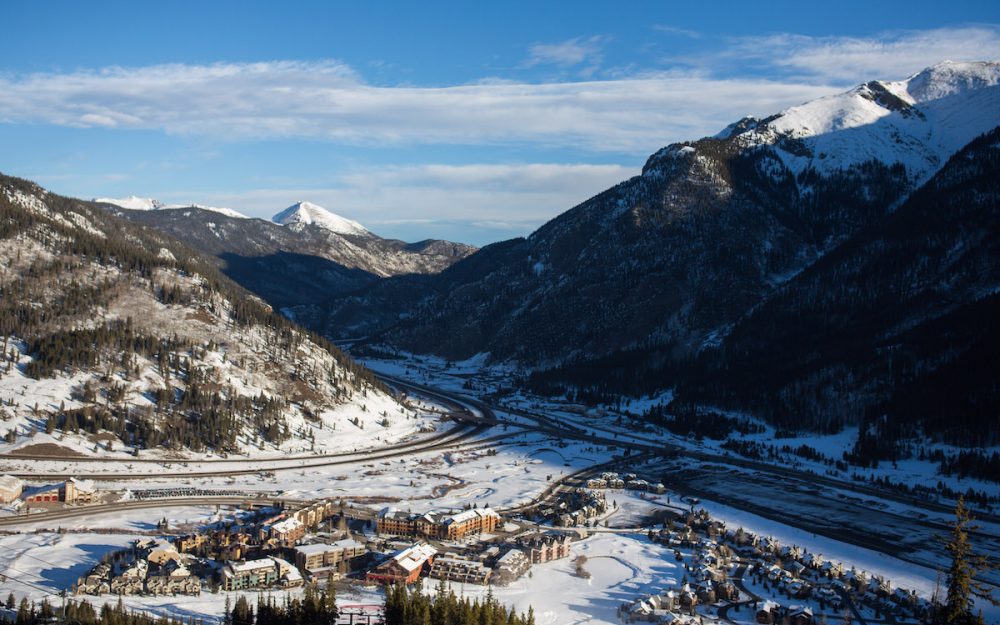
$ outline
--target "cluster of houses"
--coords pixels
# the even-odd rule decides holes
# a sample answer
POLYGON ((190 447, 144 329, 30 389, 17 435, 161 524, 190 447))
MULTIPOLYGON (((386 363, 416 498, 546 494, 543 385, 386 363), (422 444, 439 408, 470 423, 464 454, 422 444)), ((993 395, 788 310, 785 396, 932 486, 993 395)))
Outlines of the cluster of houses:
POLYGON ((74 589, 75 594, 164 595, 198 595, 201 591, 201 580, 190 568, 198 563, 190 556, 180 553, 173 543, 160 539, 136 540, 130 549, 118 551, 108 555, 87 574, 79 578, 74 589))
POLYGON ((739 604, 751 606, 755 622, 761 625, 812 625, 822 620, 814 612, 838 616, 850 607, 847 602, 873 610, 877 614, 918 619, 929 614, 930 604, 911 591, 892 587, 888 580, 855 569, 845 570, 843 565, 793 545, 783 545, 773 537, 762 538, 741 529, 731 531, 702 510, 688 515, 682 526, 649 532, 650 540, 673 547, 678 560, 685 560, 683 585, 621 605, 618 616, 625 622, 651 622, 683 625, 689 622, 698 622, 697 606, 739 604), (738 572, 747 589, 742 591, 730 576, 738 572), (690 557, 683 557, 680 549, 690 550, 690 557))
POLYGON ((607 511, 608 506, 603 492, 584 488, 579 488, 561 492, 554 503, 538 510, 539 519, 551 522, 554 526, 563 527, 585 526, 607 511))
MULTIPOLYGON (((921 618, 931 613, 931 602, 917 596, 915 591, 894 587, 888 579, 853 568, 847 569, 839 562, 829 560, 794 545, 782 545, 772 538, 762 539, 743 532, 733 536, 733 540, 738 543, 735 548, 748 562, 746 574, 768 586, 793 602, 809 600, 815 602, 819 607, 840 612, 847 608, 848 599, 855 604, 883 615, 890 614, 900 617, 921 618)), ((787 608, 782 608, 784 616, 789 616, 787 608)))
POLYGON ((492 532, 503 523, 500 515, 491 508, 471 508, 458 513, 446 513, 433 511, 422 514, 408 513, 389 507, 384 509, 378 514, 376 527, 379 535, 417 537, 431 539, 455 541, 463 539, 467 536, 492 532))
POLYGON ((385 558, 367 573, 366 580, 378 583, 412 583, 423 575, 442 580, 483 585, 489 584, 506 585, 522 577, 533 565, 567 557, 570 553, 570 539, 568 535, 556 532, 536 533, 530 532, 491 546, 475 554, 461 554, 449 552, 439 555, 438 550, 426 542, 419 542, 399 550, 385 558))
POLYGON ((333 502, 321 502, 296 510, 253 514, 231 524, 214 526, 198 533, 181 536, 172 541, 153 539, 136 541, 131 548, 111 554, 75 584, 76 594, 168 595, 199 594, 203 588, 242 590, 261 588, 290 588, 302 585, 308 579, 335 579, 355 573, 372 583, 411 583, 424 576, 456 582, 479 584, 507 584, 523 576, 533 565, 569 556, 571 540, 567 534, 529 532, 517 536, 460 544, 463 537, 488 535, 504 523, 492 508, 473 508, 454 513, 411 514, 388 508, 378 514, 376 526, 379 535, 416 540, 411 543, 393 543, 384 538, 362 543, 349 535, 346 519, 333 502), (333 516, 339 516, 336 530, 333 523, 322 525, 333 516))
POLYGON ((22 480, 14 476, 8 475, 0 475, 0 504, 12 504, 16 507, 25 506, 47 506, 61 503, 70 504, 85 504, 94 503, 98 492, 93 481, 71 478, 64 482, 32 487, 26 486, 22 480))
POLYGON ((339 541, 331 545, 298 545, 310 529, 315 529, 336 513, 337 505, 332 501, 322 501, 297 510, 255 517, 245 521, 179 537, 173 541, 158 539, 136 541, 131 548, 111 554, 77 582, 75 592, 82 594, 136 594, 159 595, 199 594, 204 584, 213 584, 226 590, 277 587, 289 588, 304 584, 304 575, 329 575, 332 570, 348 572, 344 565, 367 553, 366 547, 351 541, 339 541))
POLYGON ((661 483, 652 483, 646 480, 639 478, 635 473, 628 473, 621 475, 615 472, 605 472, 598 478, 589 479, 586 484, 588 489, 609 489, 622 490, 622 489, 655 493, 662 494, 666 492, 665 486, 661 483))

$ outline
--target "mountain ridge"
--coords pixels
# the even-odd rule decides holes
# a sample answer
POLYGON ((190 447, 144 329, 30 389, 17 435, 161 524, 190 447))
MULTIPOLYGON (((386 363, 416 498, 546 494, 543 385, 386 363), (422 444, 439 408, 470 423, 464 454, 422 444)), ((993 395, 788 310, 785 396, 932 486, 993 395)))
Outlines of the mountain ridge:
MULTIPOLYGON (((242 453, 319 446, 356 445, 347 426, 349 418, 375 426, 375 411, 397 413, 403 410, 374 376, 326 341, 281 317, 256 297, 218 273, 211 261, 166 235, 117 218, 104 205, 61 197, 25 180, 0 176, 0 331, 4 348, 0 361, 0 391, 5 451, 45 441, 88 454, 129 451, 242 453), (345 431, 334 434, 338 422, 345 431)), ((383 430, 386 437, 409 435, 416 427, 403 420, 383 430)))
MULTIPOLYGON (((820 108, 835 116, 865 112, 868 123, 837 129, 817 141, 803 133, 786 132, 809 103, 763 120, 741 120, 714 137, 672 144, 651 155, 639 176, 626 180, 547 222, 528 237, 495 244, 421 282, 388 279, 331 306, 326 323, 402 350, 462 359, 487 352, 493 360, 517 363, 534 373, 534 388, 559 393, 584 391, 597 398, 605 392, 646 393, 670 387, 708 350, 726 350, 745 318, 764 314, 771 299, 806 282, 811 268, 865 233, 887 227, 896 211, 937 176, 953 175, 953 165, 942 174, 959 152, 984 140, 972 132, 990 132, 1000 124, 1000 63, 940 64, 899 82, 870 82, 824 100, 820 108), (824 146, 837 146, 846 157, 840 162, 824 146), (877 135, 879 146, 851 145, 877 135), (917 135, 924 137, 926 150, 913 148, 917 135), (889 153, 886 162, 871 156, 889 153)), ((863 394, 849 407, 826 402, 813 418, 794 407, 813 405, 803 399, 763 413, 785 426, 822 427, 831 413, 838 423, 856 423, 892 393, 863 394)), ((706 402, 713 388, 727 387, 719 371, 701 380, 703 392, 692 382, 688 395, 706 402)), ((816 392, 821 388, 791 375, 775 392, 792 398, 797 383, 816 392)), ((731 408, 753 410, 750 391, 732 391, 731 408)), ((830 385, 845 392, 861 390, 863 381, 830 385)), ((940 234, 961 243, 962 229, 953 226, 940 234)), ((858 374, 870 383, 878 373, 873 369, 858 374)), ((739 360, 750 372, 756 360, 739 360)), ((766 346, 754 358, 767 359, 766 346)), ((718 368, 736 366, 724 359, 718 368)))

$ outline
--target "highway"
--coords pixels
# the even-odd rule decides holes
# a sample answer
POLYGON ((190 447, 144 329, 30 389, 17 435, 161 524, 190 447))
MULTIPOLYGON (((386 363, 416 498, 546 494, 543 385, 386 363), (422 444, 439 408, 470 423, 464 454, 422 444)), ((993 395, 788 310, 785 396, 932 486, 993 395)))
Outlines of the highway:
MULTIPOLYGON (((886 510, 882 500, 902 503, 927 512, 950 514, 949 506, 874 487, 741 458, 687 449, 674 445, 644 443, 625 436, 615 438, 573 425, 544 414, 490 405, 474 398, 384 375, 383 381, 396 388, 433 399, 449 407, 459 424, 438 435, 369 451, 293 456, 281 460, 233 459, 223 461, 245 466, 206 471, 159 471, 154 474, 116 473, 71 474, 76 477, 114 481, 247 475, 267 471, 287 471, 315 467, 358 464, 420 453, 501 445, 510 440, 511 432, 484 436, 491 426, 504 423, 507 429, 540 432, 561 440, 570 439, 614 447, 632 452, 626 457, 584 468, 555 481, 530 502, 503 510, 508 514, 526 513, 556 498, 562 490, 583 485, 587 478, 614 467, 630 466, 634 468, 652 460, 673 462, 674 468, 664 467, 664 478, 672 490, 686 496, 720 502, 790 526, 929 566, 927 560, 910 558, 912 536, 931 537, 947 533, 947 523, 886 510), (763 505, 752 497, 754 491, 768 484, 777 498, 797 497, 801 504, 794 506, 763 505), (846 501, 837 491, 856 493, 872 499, 846 501), (522 418, 517 421, 500 418, 496 411, 511 412, 522 418), (866 526, 850 522, 864 517, 874 522, 866 526), (710 480, 711 466, 716 466, 717 477, 710 480)), ((33 515, 31 521, 51 520, 132 509, 172 506, 242 503, 246 498, 229 497, 219 498, 200 497, 175 500, 131 502, 59 510, 59 516, 33 515)), ((17 473, 21 476, 36 479, 68 478, 70 473, 17 473)), ((997 539, 987 531, 972 534, 978 542, 992 543, 997 539)), ((23 516, 0 520, 0 527, 24 522, 23 516)), ((1000 522, 995 515, 976 515, 986 522, 1000 522)), ((40 456, 38 460, 53 460, 52 456, 40 456)), ((120 458, 94 461, 121 462, 120 458)), ((79 457, 65 460, 79 463, 79 457)), ((28 458, 8 456, 9 460, 28 458)))

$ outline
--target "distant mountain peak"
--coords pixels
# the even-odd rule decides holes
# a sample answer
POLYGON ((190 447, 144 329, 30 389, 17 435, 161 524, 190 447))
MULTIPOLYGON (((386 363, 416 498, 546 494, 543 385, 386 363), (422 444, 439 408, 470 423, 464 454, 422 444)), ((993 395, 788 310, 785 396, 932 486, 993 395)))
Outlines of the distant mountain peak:
POLYGON ((314 225, 339 234, 370 236, 370 232, 358 222, 342 217, 322 207, 307 201, 300 201, 275 215, 272 219, 276 224, 287 225, 297 224, 314 225))
POLYGON ((156 210, 164 205, 157 200, 152 198, 144 198, 133 195, 130 195, 125 198, 94 198, 94 202, 110 204, 123 208, 133 210, 156 210))
POLYGON ((183 209, 199 209, 218 213, 233 218, 246 219, 247 216, 231 208, 215 207, 196 204, 165 204, 155 199, 130 195, 125 198, 94 198, 93 202, 109 204, 130 210, 141 210, 145 211, 156 210, 183 209))

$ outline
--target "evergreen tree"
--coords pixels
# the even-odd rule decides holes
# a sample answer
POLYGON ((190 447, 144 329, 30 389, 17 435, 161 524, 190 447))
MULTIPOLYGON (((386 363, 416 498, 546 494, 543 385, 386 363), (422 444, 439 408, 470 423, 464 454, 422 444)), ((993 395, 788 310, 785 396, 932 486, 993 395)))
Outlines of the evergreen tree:
POLYGON ((970 625, 982 622, 982 616, 974 617, 972 613, 974 596, 983 599, 997 605, 997 601, 993 598, 989 587, 974 578, 991 569, 988 559, 983 555, 974 552, 969 542, 969 532, 975 530, 978 526, 972 524, 974 518, 965 506, 964 498, 960 496, 957 503, 950 537, 946 544, 946 548, 952 559, 947 578, 947 596, 945 604, 938 611, 936 621, 943 624, 970 625))

